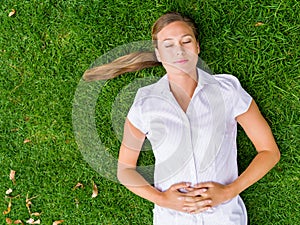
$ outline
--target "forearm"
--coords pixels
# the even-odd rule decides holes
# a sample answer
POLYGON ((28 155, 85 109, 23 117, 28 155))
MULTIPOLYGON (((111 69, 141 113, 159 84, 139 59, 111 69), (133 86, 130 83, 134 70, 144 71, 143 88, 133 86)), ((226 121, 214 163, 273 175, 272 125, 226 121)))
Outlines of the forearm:
POLYGON ((157 204, 159 201, 161 197, 161 192, 148 183, 134 168, 126 168, 124 169, 119 169, 118 172, 118 178, 121 183, 128 189, 132 192, 139 196, 152 202, 157 204))
POLYGON ((232 183, 228 186, 231 190, 234 196, 239 194, 253 184, 259 180, 271 170, 276 164, 279 161, 280 155, 279 151, 260 151, 255 157, 244 172, 232 183))

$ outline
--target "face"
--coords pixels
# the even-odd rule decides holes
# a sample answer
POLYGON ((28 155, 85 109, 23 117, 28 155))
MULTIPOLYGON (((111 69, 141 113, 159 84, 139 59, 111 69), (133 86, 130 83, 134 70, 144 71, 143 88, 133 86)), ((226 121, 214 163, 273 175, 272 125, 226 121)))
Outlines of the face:
POLYGON ((192 28, 184 22, 180 21, 176 21, 171 23, 164 27, 161 31, 157 33, 157 42, 156 55, 158 59, 162 63, 168 74, 188 74, 192 72, 190 71, 195 71, 198 58, 198 55, 200 51, 199 45, 193 32, 192 28))

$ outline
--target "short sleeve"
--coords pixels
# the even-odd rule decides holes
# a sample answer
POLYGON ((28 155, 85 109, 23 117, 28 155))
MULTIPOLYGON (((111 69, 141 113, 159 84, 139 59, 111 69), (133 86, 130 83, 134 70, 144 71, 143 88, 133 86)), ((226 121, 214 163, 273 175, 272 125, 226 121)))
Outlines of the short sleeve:
POLYGON ((239 81, 236 77, 232 76, 230 76, 232 80, 233 90, 233 99, 232 104, 233 102, 233 107, 232 109, 234 118, 246 112, 249 108, 252 101, 252 97, 244 90, 239 81))
POLYGON ((133 126, 140 130, 142 133, 147 134, 147 130, 145 124, 145 117, 143 117, 142 109, 143 101, 141 90, 139 89, 136 95, 133 103, 127 115, 127 119, 133 124, 133 126))

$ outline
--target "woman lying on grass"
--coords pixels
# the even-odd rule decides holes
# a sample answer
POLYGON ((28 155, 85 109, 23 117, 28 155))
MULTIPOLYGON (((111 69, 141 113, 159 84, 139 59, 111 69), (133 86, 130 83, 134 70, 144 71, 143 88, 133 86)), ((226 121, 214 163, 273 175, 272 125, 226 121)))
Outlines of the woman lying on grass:
POLYGON ((198 56, 200 49, 195 26, 191 20, 176 13, 167 13, 159 18, 155 23, 152 30, 152 37, 154 44, 155 52, 137 52, 122 57, 109 64, 87 70, 84 77, 88 81, 113 78, 123 73, 162 64, 167 73, 156 83, 139 89, 127 116, 124 128, 124 135, 119 154, 118 177, 121 183, 134 193, 154 203, 154 225, 187 225, 191 224, 218 225, 247 225, 247 213, 243 201, 238 195, 244 190, 262 178, 279 160, 280 154, 270 129, 251 96, 242 88, 237 78, 231 75, 210 75, 197 67, 198 56), (240 124, 257 150, 257 154, 246 170, 238 176, 236 138, 238 122, 240 124), (147 182, 136 169, 139 154, 146 137, 150 141, 155 158, 154 186, 147 182))

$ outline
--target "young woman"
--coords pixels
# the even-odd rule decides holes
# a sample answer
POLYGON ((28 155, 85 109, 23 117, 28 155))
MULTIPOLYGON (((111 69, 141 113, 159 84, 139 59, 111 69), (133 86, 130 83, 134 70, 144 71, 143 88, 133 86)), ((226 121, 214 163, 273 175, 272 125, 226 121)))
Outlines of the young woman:
POLYGON ((200 49, 195 26, 191 20, 177 13, 167 13, 158 19, 155 23, 152 30, 152 37, 155 47, 155 52, 148 52, 134 53, 120 58, 109 64, 88 70, 84 76, 86 80, 92 80, 112 78, 125 72, 138 70, 147 67, 162 64, 167 74, 156 83, 139 89, 126 119, 123 139, 119 154, 118 177, 121 183, 134 193, 154 203, 154 225, 186 225, 190 224, 219 225, 247 225, 247 213, 243 202, 239 196, 241 192, 260 179, 279 161, 280 154, 270 129, 251 96, 242 88, 237 78, 230 75, 219 75, 211 76, 197 67, 198 56, 200 49), (236 137, 237 123, 240 124, 257 150, 257 154, 246 170, 238 176, 236 137), (150 140, 155 157, 154 187, 148 183, 137 171, 137 161, 145 138, 150 140))

